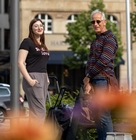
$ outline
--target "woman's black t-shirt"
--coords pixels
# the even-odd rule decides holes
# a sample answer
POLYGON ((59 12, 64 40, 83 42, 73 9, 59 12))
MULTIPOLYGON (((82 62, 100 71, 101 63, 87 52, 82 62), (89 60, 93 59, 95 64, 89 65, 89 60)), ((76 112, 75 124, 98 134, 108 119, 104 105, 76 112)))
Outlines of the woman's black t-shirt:
POLYGON ((20 48, 18 49, 23 49, 28 51, 28 54, 26 60, 26 68, 28 72, 35 72, 46 73, 47 71, 47 64, 49 57, 49 52, 47 52, 43 49, 40 50, 40 49, 36 47, 32 40, 29 38, 25 38, 20 45, 20 48))

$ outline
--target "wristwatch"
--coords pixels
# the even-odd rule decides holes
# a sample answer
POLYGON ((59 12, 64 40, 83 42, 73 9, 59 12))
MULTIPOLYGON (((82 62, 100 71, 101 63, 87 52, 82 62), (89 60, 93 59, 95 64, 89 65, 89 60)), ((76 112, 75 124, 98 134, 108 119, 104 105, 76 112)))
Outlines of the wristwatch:
POLYGON ((86 77, 90 78, 89 72, 88 74, 87 72, 86 77))

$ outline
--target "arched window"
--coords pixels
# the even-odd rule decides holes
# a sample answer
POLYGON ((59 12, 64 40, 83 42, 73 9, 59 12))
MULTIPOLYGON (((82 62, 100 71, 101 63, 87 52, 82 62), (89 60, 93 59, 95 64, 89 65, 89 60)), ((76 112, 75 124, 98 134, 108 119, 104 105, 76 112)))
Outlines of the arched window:
POLYGON ((50 16, 46 14, 39 14, 34 17, 37 18, 41 19, 44 24, 44 29, 45 27, 44 32, 45 33, 52 33, 52 20, 51 16, 50 16))
POLYGON ((116 17, 112 15, 108 15, 108 20, 112 21, 111 22, 116 24, 116 27, 118 27, 118 21, 116 17))
POLYGON ((69 16, 67 20, 67 23, 71 23, 76 22, 75 17, 79 16, 77 14, 73 14, 69 16))

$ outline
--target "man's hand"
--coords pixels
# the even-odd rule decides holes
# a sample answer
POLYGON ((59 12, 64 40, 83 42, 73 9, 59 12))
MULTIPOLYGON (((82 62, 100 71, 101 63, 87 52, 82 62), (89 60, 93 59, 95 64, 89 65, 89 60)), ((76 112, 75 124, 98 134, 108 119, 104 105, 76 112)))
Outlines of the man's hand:
POLYGON ((84 85, 88 84, 90 82, 90 78, 86 77, 83 79, 83 81, 84 85))
POLYGON ((86 77, 83 79, 84 86, 85 94, 89 94, 92 88, 90 82, 90 78, 86 77))
POLYGON ((89 83, 85 85, 84 86, 85 94, 89 94, 92 88, 90 83, 89 83))

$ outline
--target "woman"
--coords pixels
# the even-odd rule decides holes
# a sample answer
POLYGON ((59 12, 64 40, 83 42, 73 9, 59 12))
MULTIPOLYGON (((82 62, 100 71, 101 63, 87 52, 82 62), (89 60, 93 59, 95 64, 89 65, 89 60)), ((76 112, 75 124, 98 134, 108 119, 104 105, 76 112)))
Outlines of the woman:
POLYGON ((27 98, 30 111, 30 121, 34 121, 37 122, 42 125, 44 124, 46 113, 46 100, 49 81, 47 73, 47 63, 49 56, 49 52, 44 42, 44 27, 42 21, 39 19, 34 19, 30 22, 29 27, 29 34, 28 38, 25 38, 20 45, 18 59, 18 66, 23 76, 22 86, 27 98))

